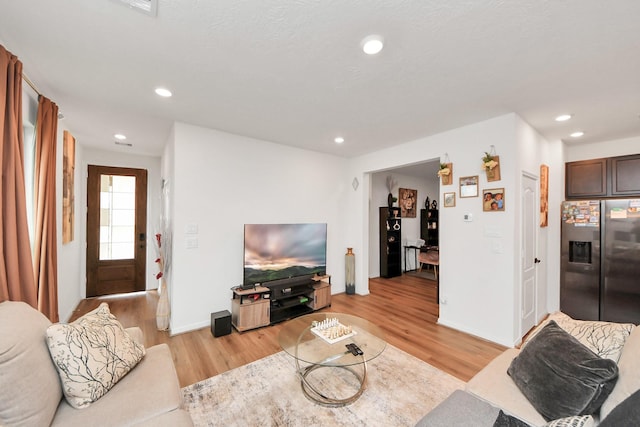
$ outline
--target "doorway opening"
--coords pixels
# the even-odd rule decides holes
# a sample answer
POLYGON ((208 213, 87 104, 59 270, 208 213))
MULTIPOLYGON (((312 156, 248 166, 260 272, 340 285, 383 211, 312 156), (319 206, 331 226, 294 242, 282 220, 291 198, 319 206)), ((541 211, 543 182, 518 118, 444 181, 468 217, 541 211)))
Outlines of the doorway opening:
POLYGON ((440 159, 433 159, 425 162, 370 173, 369 228, 369 242, 368 246, 369 260, 369 278, 380 277, 381 255, 380 225, 379 210, 381 206, 387 206, 387 201, 389 190, 387 186, 387 179, 390 175, 397 184, 391 191, 393 197, 400 199, 400 189, 415 190, 415 208, 411 216, 400 219, 401 225, 401 265, 402 273, 417 276, 429 280, 437 280, 433 264, 423 264, 420 269, 419 254, 430 246, 432 250, 438 250, 438 237, 439 229, 437 212, 440 208, 439 204, 440 182, 437 174, 440 163, 440 159), (430 217, 428 211, 433 209, 430 217))

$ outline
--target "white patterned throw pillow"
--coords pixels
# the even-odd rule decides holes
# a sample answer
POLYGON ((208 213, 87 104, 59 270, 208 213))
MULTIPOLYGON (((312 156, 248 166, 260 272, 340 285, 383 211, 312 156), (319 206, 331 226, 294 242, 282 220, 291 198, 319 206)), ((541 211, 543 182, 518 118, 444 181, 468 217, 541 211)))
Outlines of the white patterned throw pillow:
POLYGON ((551 421, 543 427, 590 427, 594 426, 594 418, 590 415, 584 415, 580 416, 575 416, 563 418, 551 421))
POLYGON ((608 322, 602 321, 588 321, 576 320, 561 312, 556 312, 551 314, 538 326, 530 334, 524 342, 522 346, 526 345, 549 321, 554 320, 559 326, 577 339, 581 343, 601 357, 610 359, 617 363, 619 359, 626 340, 636 326, 632 324, 608 322))
POLYGON ((46 334, 50 353, 60 377, 65 397, 71 406, 78 409, 86 407, 104 395, 142 359, 145 354, 145 348, 134 341, 110 312, 107 303, 102 303, 98 308, 69 324, 56 324, 49 327, 46 334))

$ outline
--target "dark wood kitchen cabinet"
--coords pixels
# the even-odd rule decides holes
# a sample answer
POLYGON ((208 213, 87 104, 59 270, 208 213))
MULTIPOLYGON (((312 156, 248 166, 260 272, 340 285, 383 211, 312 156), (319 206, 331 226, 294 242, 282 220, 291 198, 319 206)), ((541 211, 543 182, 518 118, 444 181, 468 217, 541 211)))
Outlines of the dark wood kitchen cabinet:
POLYGON ((591 160, 572 162, 567 162, 565 165, 566 199, 584 199, 605 197, 607 194, 607 159, 596 159, 591 160))
POLYGON ((640 195, 640 154, 636 155, 610 158, 611 186, 611 195, 617 197, 636 196, 640 195))
POLYGON ((602 198, 640 197, 640 154, 632 155, 572 162, 566 162, 565 167, 565 195, 567 200, 602 198))

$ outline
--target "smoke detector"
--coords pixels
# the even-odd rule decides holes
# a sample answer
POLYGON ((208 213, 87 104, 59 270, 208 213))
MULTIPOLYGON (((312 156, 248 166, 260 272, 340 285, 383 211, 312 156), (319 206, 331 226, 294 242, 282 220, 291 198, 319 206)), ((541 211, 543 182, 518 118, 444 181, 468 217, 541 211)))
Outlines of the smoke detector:
POLYGON ((157 15, 158 0, 113 0, 111 1, 129 6, 130 8, 154 17, 157 15))

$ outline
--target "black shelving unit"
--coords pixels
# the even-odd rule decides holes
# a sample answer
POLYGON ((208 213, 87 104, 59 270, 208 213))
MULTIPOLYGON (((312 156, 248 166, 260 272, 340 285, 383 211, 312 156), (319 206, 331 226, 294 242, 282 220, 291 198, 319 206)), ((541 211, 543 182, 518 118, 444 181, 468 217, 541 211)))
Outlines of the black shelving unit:
POLYGON ((402 273, 402 267, 401 262, 402 258, 401 229, 401 221, 399 209, 384 207, 379 207, 380 235, 380 276, 386 278, 400 276, 402 273))
POLYGON ((439 247, 439 236, 438 232, 439 227, 438 220, 438 209, 421 209, 420 214, 421 214, 420 229, 421 239, 425 241, 425 245, 429 247, 439 247))

